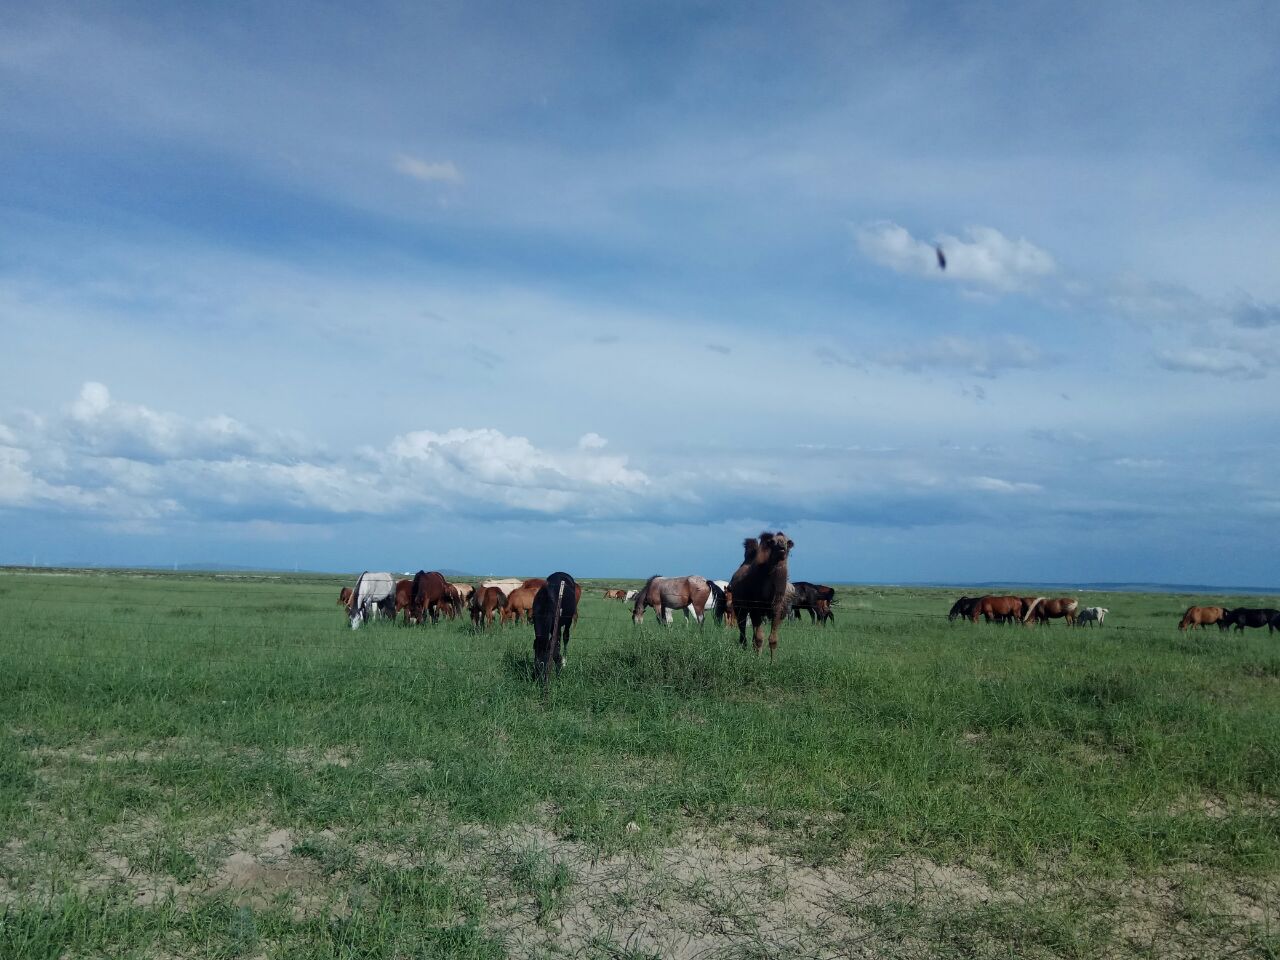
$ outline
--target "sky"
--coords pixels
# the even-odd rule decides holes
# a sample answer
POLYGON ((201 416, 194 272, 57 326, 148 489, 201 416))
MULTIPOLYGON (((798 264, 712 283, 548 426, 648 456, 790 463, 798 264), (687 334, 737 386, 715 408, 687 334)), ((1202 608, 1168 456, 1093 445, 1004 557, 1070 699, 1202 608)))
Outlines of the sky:
POLYGON ((1280 7, 1273 3, 486 3, 0 3, 0 563, 143 565, 206 563, 327 570, 438 568, 533 575, 564 568, 581 576, 730 575, 745 536, 780 528, 793 538, 792 579, 883 582, 1084 581, 1280 585, 1280 7))

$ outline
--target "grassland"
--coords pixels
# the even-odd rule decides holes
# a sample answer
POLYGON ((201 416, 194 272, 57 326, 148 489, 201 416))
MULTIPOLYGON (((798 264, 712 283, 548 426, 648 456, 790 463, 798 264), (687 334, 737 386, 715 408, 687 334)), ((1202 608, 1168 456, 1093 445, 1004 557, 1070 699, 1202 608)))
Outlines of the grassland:
POLYGON ((634 628, 622 606, 588 591, 565 671, 546 698, 530 680, 531 638, 526 627, 476 634, 462 622, 418 629, 378 623, 352 633, 334 603, 338 580, 312 577, 0 573, 0 958, 78 957, 913 957, 1276 956, 1280 941, 1280 635, 1179 635, 1176 618, 1192 598, 1161 595, 1083 595, 1112 609, 1105 629, 1027 629, 946 623, 951 590, 842 589, 836 628, 784 627, 776 664, 742 651, 723 628, 634 628))

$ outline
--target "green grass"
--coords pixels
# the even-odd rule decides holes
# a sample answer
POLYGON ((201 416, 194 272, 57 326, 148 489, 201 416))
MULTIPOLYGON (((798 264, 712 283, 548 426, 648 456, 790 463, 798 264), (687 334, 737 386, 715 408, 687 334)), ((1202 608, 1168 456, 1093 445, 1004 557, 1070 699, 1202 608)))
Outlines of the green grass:
MULTIPOLYGON (((835 628, 784 626, 776 663, 742 650, 725 628, 633 627, 624 606, 587 587, 566 670, 545 695, 532 682, 529 627, 475 633, 462 621, 415 629, 381 622, 352 633, 335 603, 338 580, 310 577, 13 573, 0 581, 0 956, 495 956, 554 951, 638 957, 655 951, 600 930, 573 941, 568 931, 590 904, 612 897, 625 917, 645 898, 602 892, 579 875, 600 858, 636 864, 661 888, 649 858, 708 835, 726 847, 764 843, 785 861, 777 870, 900 871, 903 864, 962 865, 1019 891, 1021 907, 912 892, 866 898, 840 914, 888 955, 1052 956, 1155 955, 1120 917, 1132 908, 1156 927, 1155 943, 1274 956, 1280 848, 1280 639, 1264 632, 1179 634, 1175 624, 1192 597, 1117 594, 1080 597, 1112 608, 1105 629, 1018 628, 946 623, 952 590, 843 588, 835 628), (261 859, 273 896, 218 879, 235 851, 261 859), (250 830, 287 829, 293 848, 262 854, 250 830), (564 850, 512 846, 509 833, 540 829, 564 850), (510 936, 513 910, 542 937, 530 947, 510 936), (139 878, 163 881, 160 892, 140 898, 139 878), (1166 890, 1148 903, 1128 890, 1166 890)), ((771 948, 767 924, 725 935, 741 955, 771 948)), ((761 896, 785 903, 787 883, 771 883, 761 896)), ((675 905, 679 883, 654 896, 675 905)))

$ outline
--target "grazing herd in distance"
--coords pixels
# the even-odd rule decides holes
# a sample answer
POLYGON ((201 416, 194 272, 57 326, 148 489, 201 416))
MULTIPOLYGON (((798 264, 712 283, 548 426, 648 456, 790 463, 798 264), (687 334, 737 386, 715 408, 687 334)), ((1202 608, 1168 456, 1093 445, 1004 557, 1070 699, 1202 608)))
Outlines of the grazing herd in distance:
MULTIPOLYGON (((341 588, 338 603, 344 608, 352 630, 377 617, 394 619, 403 611, 405 624, 438 623, 442 616, 452 619, 461 616, 466 604, 475 628, 518 622, 523 618, 535 627, 535 661, 542 672, 551 658, 560 669, 581 598, 581 588, 568 573, 556 573, 547 578, 486 580, 477 585, 448 582, 439 571, 420 571, 410 579, 396 580, 390 573, 363 572, 352 588, 341 588), (547 591, 557 593, 554 601, 547 591)), ((670 624, 677 609, 701 625, 709 608, 717 622, 738 627, 740 642, 745 648, 747 624, 751 625, 756 653, 762 650, 767 618, 770 658, 774 656, 781 621, 807 610, 813 623, 834 622, 835 590, 829 586, 788 580, 788 559, 794 544, 783 532, 766 532, 743 541, 743 560, 729 581, 715 581, 699 576, 651 577, 639 591, 605 590, 603 597, 633 602, 633 623, 643 623, 645 611, 652 606, 659 623, 670 624)))
MULTIPOLYGON (((569 573, 557 572, 545 578, 485 580, 476 585, 448 582, 440 572, 419 570, 413 577, 398 580, 388 573, 363 572, 351 588, 343 587, 338 597, 353 630, 377 616, 394 619, 403 611, 405 624, 438 623, 441 617, 457 618, 468 608, 474 628, 525 621, 534 626, 535 671, 544 676, 551 661, 559 671, 564 665, 572 627, 577 621, 582 588, 569 573)), ((834 622, 835 590, 830 586, 789 579, 789 556, 795 544, 783 532, 766 532, 743 541, 743 560, 728 582, 698 576, 650 577, 640 590, 605 589, 603 598, 632 603, 632 623, 642 624, 647 610, 653 608, 659 624, 670 624, 677 609, 701 626, 709 609, 717 622, 737 627, 741 646, 746 647, 749 624, 757 654, 763 649, 767 619, 770 659, 774 658, 781 623, 808 610, 812 623, 834 622)), ((947 618, 1038 626, 1059 618, 1072 626, 1104 625, 1110 608, 1096 606, 1081 608, 1076 598, 988 595, 956 599, 947 618)), ((1216 624, 1222 629, 1268 626, 1270 632, 1280 629, 1280 611, 1269 608, 1194 606, 1185 612, 1178 629, 1216 624)))
MULTIPOLYGON (((961 596, 952 606, 948 614, 948 620, 967 619, 976 624, 981 617, 987 622, 1005 623, 1042 624, 1054 619, 1062 619, 1070 626, 1103 625, 1110 608, 1096 607, 1080 608, 1077 599, 1068 597, 1054 598, 985 595, 980 597, 961 596)), ((1272 608, 1226 608, 1219 606, 1192 606, 1184 613, 1179 624, 1179 630, 1216 624, 1222 631, 1234 626, 1241 632, 1247 627, 1254 628, 1268 627, 1268 632, 1280 631, 1280 610, 1272 608)))

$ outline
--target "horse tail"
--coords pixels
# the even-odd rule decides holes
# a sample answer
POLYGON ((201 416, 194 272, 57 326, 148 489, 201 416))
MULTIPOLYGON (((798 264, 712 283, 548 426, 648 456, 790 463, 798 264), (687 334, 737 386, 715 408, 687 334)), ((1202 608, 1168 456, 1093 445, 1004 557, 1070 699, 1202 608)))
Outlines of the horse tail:
POLYGON ((1022 617, 1022 622, 1025 623, 1029 620, 1035 610, 1046 598, 1042 597, 1036 597, 1029 606, 1022 617))
POLYGON ((411 604, 413 609, 417 610, 425 606, 426 599, 425 594, 426 577, 425 572, 420 570, 414 577, 412 587, 411 604))

